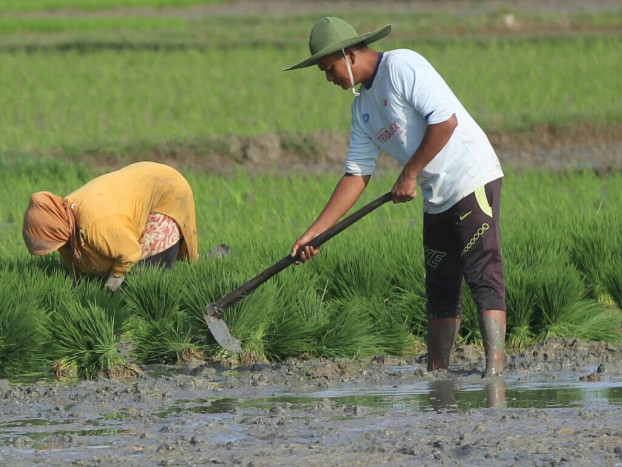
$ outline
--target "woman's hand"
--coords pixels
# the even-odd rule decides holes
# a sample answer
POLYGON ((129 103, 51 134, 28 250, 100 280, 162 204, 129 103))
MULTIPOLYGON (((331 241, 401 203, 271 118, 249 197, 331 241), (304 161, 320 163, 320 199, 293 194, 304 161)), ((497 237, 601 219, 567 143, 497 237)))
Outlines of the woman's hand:
POLYGON ((105 287, 113 293, 117 291, 117 290, 123 282, 124 281, 124 277, 115 277, 111 272, 105 284, 105 287))

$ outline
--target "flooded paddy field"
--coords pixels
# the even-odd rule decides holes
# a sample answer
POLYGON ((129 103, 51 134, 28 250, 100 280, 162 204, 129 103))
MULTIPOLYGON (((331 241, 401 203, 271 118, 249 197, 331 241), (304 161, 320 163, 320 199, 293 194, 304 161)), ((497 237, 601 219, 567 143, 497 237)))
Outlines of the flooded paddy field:
POLYGON ((0 464, 17 466, 38 465, 425 465, 459 464, 464 465, 622 465, 622 348, 608 344, 556 339, 507 358, 503 376, 482 380, 482 350, 471 346, 457 348, 451 370, 428 373, 423 355, 407 359, 380 357, 367 360, 291 360, 278 364, 258 364, 236 368, 219 363, 194 360, 182 366, 147 367, 136 377, 124 380, 106 379, 65 383, 40 382, 0 383, 0 464))

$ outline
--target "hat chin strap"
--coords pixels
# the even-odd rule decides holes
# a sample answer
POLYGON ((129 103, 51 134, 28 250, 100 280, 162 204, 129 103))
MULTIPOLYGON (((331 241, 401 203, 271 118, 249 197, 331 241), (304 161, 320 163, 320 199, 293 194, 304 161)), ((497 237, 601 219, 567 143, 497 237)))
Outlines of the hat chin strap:
POLYGON ((349 58, 346 53, 344 49, 341 49, 342 53, 344 56, 346 63, 346 65, 350 80, 351 84, 351 89, 354 96, 360 96, 360 93, 357 92, 354 87, 355 85, 353 74, 349 58))

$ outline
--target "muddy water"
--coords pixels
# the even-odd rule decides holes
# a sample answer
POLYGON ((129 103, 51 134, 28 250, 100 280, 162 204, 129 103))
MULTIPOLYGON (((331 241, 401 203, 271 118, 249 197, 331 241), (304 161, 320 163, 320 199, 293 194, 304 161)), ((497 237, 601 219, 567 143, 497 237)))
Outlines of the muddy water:
POLYGON ((141 375, 130 380, 103 380, 65 383, 40 382, 11 384, 0 381, 0 465, 38 465, 359 465, 601 465, 622 466, 622 355, 620 347, 560 340, 508 358, 504 375, 491 379, 481 379, 482 358, 478 348, 460 349, 450 370, 427 374, 422 357, 405 360, 378 358, 362 361, 332 360, 289 361, 281 364, 233 368, 196 360, 180 367, 147 367, 141 375))

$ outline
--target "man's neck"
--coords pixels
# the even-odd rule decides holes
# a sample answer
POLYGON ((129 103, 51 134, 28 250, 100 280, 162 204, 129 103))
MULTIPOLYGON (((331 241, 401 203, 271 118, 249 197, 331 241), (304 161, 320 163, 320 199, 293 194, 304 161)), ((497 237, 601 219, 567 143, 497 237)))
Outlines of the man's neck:
POLYGON ((376 51, 371 49, 367 49, 364 54, 361 54, 363 73, 364 78, 361 82, 367 88, 371 87, 377 69, 382 56, 382 54, 376 51))

